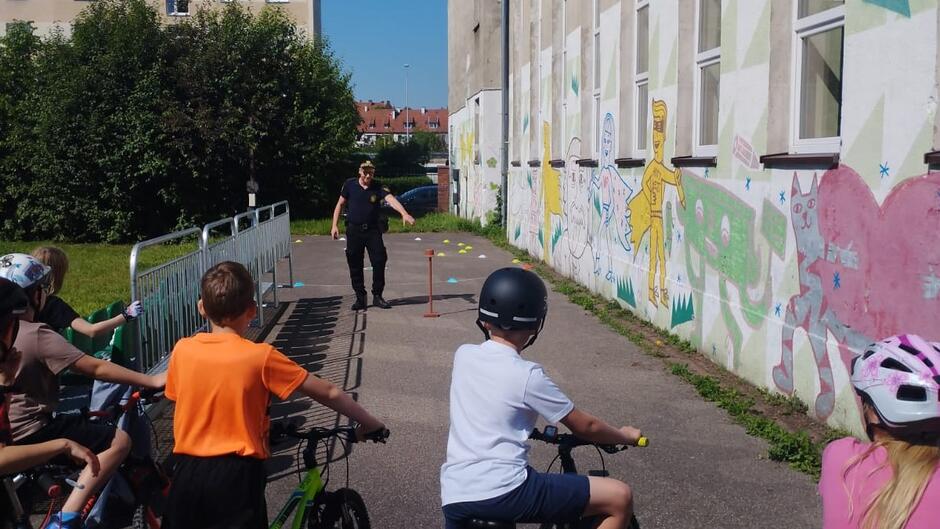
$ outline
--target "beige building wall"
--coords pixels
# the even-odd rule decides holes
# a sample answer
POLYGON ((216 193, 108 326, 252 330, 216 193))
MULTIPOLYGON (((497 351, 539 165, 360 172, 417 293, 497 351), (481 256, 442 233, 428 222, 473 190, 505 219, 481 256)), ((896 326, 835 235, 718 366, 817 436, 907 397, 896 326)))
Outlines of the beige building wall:
MULTIPOLYGON (((30 21, 40 35, 47 35, 56 27, 61 27, 67 36, 71 31, 71 23, 90 2, 81 0, 0 0, 0 36, 5 34, 9 23, 20 21, 30 21)), ((287 11, 296 22, 301 30, 309 37, 321 34, 321 19, 320 0, 291 0, 280 2, 269 2, 262 0, 242 1, 254 11, 258 11, 266 5, 276 6, 287 11)), ((189 15, 168 13, 168 6, 166 0, 149 0, 163 16, 167 24, 189 15)), ((202 2, 191 1, 189 11, 193 12, 201 6, 214 7, 224 5, 219 0, 202 2)))

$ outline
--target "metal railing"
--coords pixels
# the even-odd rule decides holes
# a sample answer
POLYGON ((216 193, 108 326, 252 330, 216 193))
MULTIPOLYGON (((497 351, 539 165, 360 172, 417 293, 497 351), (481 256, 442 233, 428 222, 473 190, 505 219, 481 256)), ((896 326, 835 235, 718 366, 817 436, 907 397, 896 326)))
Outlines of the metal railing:
POLYGON ((291 252, 289 205, 284 201, 207 224, 202 228, 190 228, 138 243, 132 248, 130 261, 131 299, 142 301, 145 311, 137 321, 134 367, 141 372, 159 371, 177 341, 206 327, 206 321, 197 312, 201 277, 210 267, 227 260, 239 262, 247 267, 255 283, 256 299, 259 305, 257 325, 264 325, 263 312, 264 296, 269 290, 273 291, 274 304, 278 303, 277 287, 293 286, 293 272, 291 252), (197 242, 197 249, 145 270, 139 270, 141 252, 146 248, 182 240, 193 236, 197 242), (284 258, 288 259, 290 281, 289 285, 277 285, 277 263, 284 258), (271 274, 272 281, 264 282, 265 274, 271 274))

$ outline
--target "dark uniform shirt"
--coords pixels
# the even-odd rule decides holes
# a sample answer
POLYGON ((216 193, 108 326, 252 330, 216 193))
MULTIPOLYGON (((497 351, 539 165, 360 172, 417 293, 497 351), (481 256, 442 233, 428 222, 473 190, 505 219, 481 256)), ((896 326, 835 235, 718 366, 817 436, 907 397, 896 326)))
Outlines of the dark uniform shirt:
POLYGON ((347 224, 362 224, 377 225, 379 221, 379 215, 382 201, 389 193, 374 180, 366 190, 360 185, 358 178, 349 178, 344 184, 340 195, 347 201, 347 224))
POLYGON ((69 304, 57 296, 51 295, 47 299, 42 311, 38 314, 36 321, 46 324, 57 332, 61 332, 70 326, 74 320, 81 317, 69 304))

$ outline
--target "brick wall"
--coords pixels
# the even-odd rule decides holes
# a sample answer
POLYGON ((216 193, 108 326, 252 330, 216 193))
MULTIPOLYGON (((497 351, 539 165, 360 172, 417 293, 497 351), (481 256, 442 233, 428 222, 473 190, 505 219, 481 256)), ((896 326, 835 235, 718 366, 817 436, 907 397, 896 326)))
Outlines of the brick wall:
POLYGON ((449 212, 449 202, 450 172, 449 167, 438 167, 437 182, 438 180, 438 211, 443 212, 449 212))

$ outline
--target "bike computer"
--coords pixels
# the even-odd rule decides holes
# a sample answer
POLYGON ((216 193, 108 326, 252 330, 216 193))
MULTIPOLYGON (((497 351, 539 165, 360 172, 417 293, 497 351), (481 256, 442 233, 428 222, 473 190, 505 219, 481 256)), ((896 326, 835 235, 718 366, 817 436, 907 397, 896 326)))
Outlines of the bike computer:
POLYGON ((558 430, 556 426, 546 425, 543 430, 543 433, 546 438, 553 439, 557 436, 558 430))

